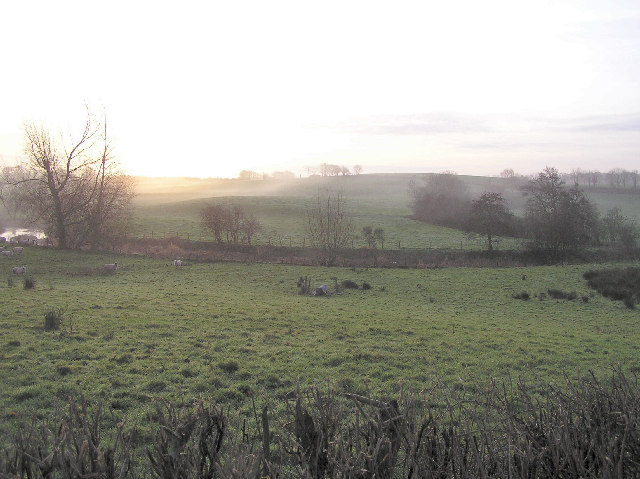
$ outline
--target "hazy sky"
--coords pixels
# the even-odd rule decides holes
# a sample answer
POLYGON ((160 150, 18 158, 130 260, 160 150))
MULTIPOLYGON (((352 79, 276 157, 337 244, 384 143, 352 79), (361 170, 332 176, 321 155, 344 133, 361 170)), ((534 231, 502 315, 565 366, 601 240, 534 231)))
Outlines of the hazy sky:
POLYGON ((361 164, 366 172, 398 171, 435 172, 447 169, 463 174, 496 174, 508 166, 522 173, 533 173, 548 165, 567 171, 577 167, 605 170, 615 167, 640 168, 640 1, 564 1, 371 1, 153 1, 19 1, 2 3, 0 26, 2 73, 0 77, 0 162, 11 163, 22 153, 22 127, 26 121, 41 122, 68 134, 83 120, 85 102, 98 113, 104 109, 119 160, 131 174, 194 176, 235 176, 242 169, 304 171, 305 166, 326 162, 350 166, 361 164))

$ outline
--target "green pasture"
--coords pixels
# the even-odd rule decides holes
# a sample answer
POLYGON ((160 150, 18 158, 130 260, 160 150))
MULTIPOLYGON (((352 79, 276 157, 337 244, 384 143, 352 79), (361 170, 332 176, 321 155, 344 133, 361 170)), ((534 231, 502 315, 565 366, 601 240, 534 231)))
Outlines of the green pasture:
POLYGON ((523 375, 536 382, 561 381, 563 371, 572 376, 592 371, 603 377, 617 364, 636 372, 640 370, 640 313, 592 293, 581 276, 592 265, 499 269, 441 269, 431 270, 318 268, 283 265, 230 263, 192 264, 175 269, 167 260, 27 247, 21 256, 0 259, 2 271, 0 314, 0 413, 5 417, 33 408, 45 415, 71 395, 85 394, 90 400, 100 400, 120 415, 144 421, 153 398, 187 399, 202 396, 230 403, 242 403, 249 396, 279 398, 297 386, 332 384, 345 390, 393 395, 406 386, 418 391, 439 382, 480 390, 491 377, 501 379, 523 375), (370 283, 371 290, 346 290, 328 297, 298 296, 295 282, 301 275, 310 277, 314 286, 326 284, 332 292, 336 279, 370 283), (45 313, 61 309, 66 319, 60 331, 44 330, 45 313), (36 288, 23 290, 22 278, 11 275, 11 266, 25 264, 36 288), (571 301, 538 297, 549 288, 576 292, 578 299, 571 301), (120 269, 114 274, 103 274, 103 264, 117 261, 120 269), (530 301, 512 299, 513 293, 529 292, 530 301))
MULTIPOLYGON (((250 181, 211 179, 140 179, 133 215, 132 234, 137 237, 163 238, 177 236, 194 240, 213 240, 211 234, 201 228, 200 212, 205 205, 215 203, 238 204, 257 217, 265 228, 254 239, 254 243, 298 246, 307 245, 306 212, 315 195, 329 189, 343 192, 358 236, 365 225, 384 229, 386 238, 384 248, 439 248, 473 250, 484 249, 485 245, 481 238, 471 237, 462 231, 425 224, 410 219, 411 183, 422 185, 427 175, 409 174, 388 174, 384 175, 365 175, 329 178, 313 177, 287 181, 265 180, 250 181)), ((518 215, 523 215, 526 199, 516 187, 500 178, 461 176, 473 198, 485 191, 497 191, 503 193, 512 211, 518 215)), ((614 207, 620 208, 622 214, 636 220, 640 217, 640 196, 631 192, 617 193, 595 190, 586 193, 602 214, 614 207)), ((522 241, 503 237, 498 249, 517 249, 522 241)), ((365 240, 355 237, 353 247, 365 246, 365 240)))

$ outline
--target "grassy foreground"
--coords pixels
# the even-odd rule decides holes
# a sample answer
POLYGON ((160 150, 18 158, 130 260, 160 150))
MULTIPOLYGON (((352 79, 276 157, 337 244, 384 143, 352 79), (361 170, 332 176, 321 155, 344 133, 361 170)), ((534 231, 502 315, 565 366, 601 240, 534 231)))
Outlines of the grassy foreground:
POLYGON ((176 269, 166 261, 137 257, 50 250, 31 247, 24 250, 21 257, 1 260, 4 272, 19 263, 28 265, 28 275, 35 280, 35 289, 23 290, 21 278, 8 276, 1 286, 3 300, 0 306, 0 412, 6 417, 34 407, 44 415, 71 395, 85 394, 90 400, 102 400, 121 415, 144 419, 153 398, 208 397, 228 403, 242 402, 249 394, 280 397, 300 385, 322 384, 329 381, 345 391, 393 394, 406 385, 418 391, 439 381, 481 390, 491 378, 526 375, 544 382, 559 380, 562 370, 572 375, 593 370, 600 376, 619 363, 625 370, 640 371, 640 313, 591 293, 581 275, 594 265, 498 269, 360 270, 235 263, 193 264, 176 269), (335 279, 370 283, 372 290, 345 290, 329 297, 298 296, 295 281, 301 276, 310 276, 315 287, 324 283, 333 291, 335 279), (45 313, 63 309, 65 320, 60 331, 44 330, 45 313), (573 301, 535 297, 549 289, 577 292, 573 301), (120 269, 114 274, 104 275, 101 265, 117 261, 120 269), (531 300, 512 299, 512 294, 528 291, 531 300))

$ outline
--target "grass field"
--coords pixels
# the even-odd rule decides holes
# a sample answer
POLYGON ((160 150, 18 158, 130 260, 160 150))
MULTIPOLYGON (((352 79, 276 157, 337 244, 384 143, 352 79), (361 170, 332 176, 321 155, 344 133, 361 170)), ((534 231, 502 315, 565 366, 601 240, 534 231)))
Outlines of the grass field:
POLYGON ((119 414, 144 422, 152 398, 171 398, 204 396, 227 402, 242 402, 249 394, 277 397, 290 391, 299 382, 303 385, 331 382, 346 390, 392 393, 407 385, 418 390, 437 381, 479 389, 491 378, 524 375, 541 382, 561 380, 563 370, 571 376, 593 370, 602 377, 617 363, 632 371, 640 371, 640 313, 591 293, 581 275, 594 265, 500 269, 360 270, 235 263, 195 264, 176 269, 164 261, 138 257, 51 250, 29 247, 18 258, 2 259, 3 272, 15 264, 25 264, 37 287, 25 291, 19 277, 4 277, 0 310, 0 409, 5 417, 33 407, 44 415, 70 395, 84 394, 92 400, 103 400, 119 414), (329 297, 298 296, 295 281, 306 274, 316 287, 324 282, 332 291, 335 279, 370 283, 372 290, 347 290, 329 297), (66 319, 60 332, 44 330, 46 312, 62 308, 66 319), (577 292, 576 301, 535 297, 549 289, 577 292), (114 274, 103 275, 102 264, 117 261, 120 269, 114 274), (513 293, 529 292, 530 301, 512 299, 513 293))
MULTIPOLYGON (((357 234, 366 226, 385 229, 385 248, 441 248, 475 250, 486 248, 482 239, 470 237, 462 231, 425 224, 410 219, 411 183, 421 185, 427 175, 391 174, 387 175, 366 175, 326 178, 311 177, 288 181, 268 180, 264 181, 169 179, 140 179, 134 214, 133 234, 138 237, 178 237, 210 241, 212 235, 201 228, 200 211, 207 203, 231 203, 241 205, 259 219, 265 228, 254 239, 255 244, 268 244, 300 246, 305 244, 306 211, 315 194, 328 189, 344 192, 357 234)), ((519 215, 523 214, 526 199, 518 189, 509 186, 502 178, 460 176, 474 198, 484 191, 498 191, 503 193, 512 211, 519 215)), ((602 215, 610 208, 619 207, 623 215, 640 220, 640 196, 630 193, 593 192, 587 193, 602 215)), ((503 238, 498 248, 515 250, 522 242, 512 238, 503 238)), ((363 238, 356 238, 353 247, 365 245, 363 238)))

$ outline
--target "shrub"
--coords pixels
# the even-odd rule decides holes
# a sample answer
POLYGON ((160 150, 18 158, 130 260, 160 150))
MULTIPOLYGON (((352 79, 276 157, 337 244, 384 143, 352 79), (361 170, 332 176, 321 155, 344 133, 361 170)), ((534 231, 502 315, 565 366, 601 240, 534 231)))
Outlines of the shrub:
POLYGON ((632 304, 637 303, 640 298, 640 268, 636 267, 630 267, 623 269, 616 268, 598 271, 592 270, 585 272, 583 276, 586 279, 589 286, 604 296, 614 300, 621 300, 628 308, 632 304))
POLYGON ((342 282, 342 287, 346 289, 357 289, 359 288, 356 282, 355 282, 351 280, 345 280, 343 281, 342 282))
POLYGON ((519 299, 524 300, 526 301, 530 299, 530 296, 528 292, 524 291, 520 292, 522 293, 517 293, 513 295, 514 300, 515 299, 519 299))
POLYGON ((369 290, 371 289, 371 285, 369 283, 365 282, 363 282, 362 289, 365 290, 369 290))
POLYGON ((547 292, 549 296, 555 299, 564 299, 568 296, 561 290, 555 289, 548 289, 547 292))
POLYGON ((63 324, 64 316, 64 310, 59 309, 57 310, 52 310, 48 311, 45 315, 45 322, 44 326, 46 331, 56 330, 60 329, 61 325, 63 324))
POLYGON ((25 290, 34 289, 35 287, 35 280, 32 278, 27 277, 27 278, 24 279, 23 286, 25 290))

